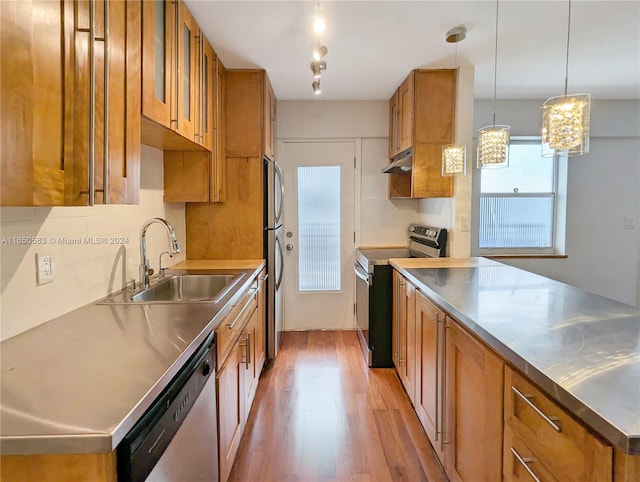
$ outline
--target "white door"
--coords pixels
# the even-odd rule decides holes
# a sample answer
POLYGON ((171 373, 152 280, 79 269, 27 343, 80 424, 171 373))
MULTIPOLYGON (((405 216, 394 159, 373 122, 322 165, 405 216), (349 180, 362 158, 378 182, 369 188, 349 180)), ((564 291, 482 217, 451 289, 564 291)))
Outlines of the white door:
POLYGON ((283 165, 287 195, 284 202, 284 233, 285 255, 284 300, 285 330, 328 329, 353 329, 355 325, 354 318, 354 286, 353 267, 355 259, 354 220, 355 141, 307 142, 285 142, 281 143, 282 149, 281 160, 283 165))

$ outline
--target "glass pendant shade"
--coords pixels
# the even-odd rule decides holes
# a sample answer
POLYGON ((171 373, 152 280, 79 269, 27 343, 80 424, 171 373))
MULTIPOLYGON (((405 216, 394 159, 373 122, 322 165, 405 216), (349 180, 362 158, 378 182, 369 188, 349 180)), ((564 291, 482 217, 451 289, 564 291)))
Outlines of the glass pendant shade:
POLYGON ((554 97, 547 99, 542 106, 543 112, 542 135, 543 157, 549 157, 555 154, 570 156, 579 156, 589 152, 590 98, 590 94, 577 94, 554 97))
POLYGON ((451 145, 446 145, 442 147, 442 176, 451 176, 457 174, 466 175, 466 145, 453 144, 451 145))
POLYGON ((478 132, 477 149, 477 168, 499 168, 508 166, 509 154, 509 148, 510 126, 504 125, 492 125, 481 128, 478 132))

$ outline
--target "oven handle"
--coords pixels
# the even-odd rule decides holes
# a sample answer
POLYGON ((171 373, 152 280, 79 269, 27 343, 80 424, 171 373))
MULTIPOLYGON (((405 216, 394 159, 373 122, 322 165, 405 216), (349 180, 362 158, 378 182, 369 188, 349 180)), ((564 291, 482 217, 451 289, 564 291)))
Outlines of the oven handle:
POLYGON ((368 274, 357 262, 354 265, 354 271, 357 277, 361 279, 367 283, 370 287, 373 284, 372 275, 368 274))

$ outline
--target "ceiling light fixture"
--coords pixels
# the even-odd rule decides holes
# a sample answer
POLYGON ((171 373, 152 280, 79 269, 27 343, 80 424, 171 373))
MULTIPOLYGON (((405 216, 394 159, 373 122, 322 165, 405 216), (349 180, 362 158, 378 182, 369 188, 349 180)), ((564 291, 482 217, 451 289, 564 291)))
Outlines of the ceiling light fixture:
POLYGON ((319 47, 314 50, 313 55, 314 60, 319 61, 328 53, 328 48, 324 45, 319 47))
POLYGON ((590 94, 584 93, 572 95, 567 95, 568 87, 568 72, 571 12, 571 0, 569 0, 566 51, 565 78, 564 95, 550 98, 545 101, 542 107, 543 111, 542 126, 542 157, 551 157, 556 154, 565 155, 571 157, 589 153, 590 94))
POLYGON ((312 83, 312 86, 314 95, 318 95, 321 94, 320 80, 317 80, 312 83))
MULTIPOLYGON (((446 145, 442 147, 442 176, 451 176, 457 174, 466 175, 466 146, 462 144, 453 143, 455 144, 446 145)), ((460 26, 449 30, 445 35, 446 42, 451 43, 455 43, 454 68, 457 69, 457 43, 465 39, 467 31, 466 27, 460 26)))
POLYGON ((326 63, 324 62, 312 62, 310 67, 311 67, 312 72, 315 79, 319 79, 321 76, 321 72, 326 69, 326 63))
POLYGON ((323 33, 325 30, 326 26, 324 21, 325 20, 319 17, 315 19, 314 24, 314 30, 318 33, 323 33))
POLYGON ((488 168, 507 167, 509 158, 509 148, 510 126, 506 125, 496 125, 495 120, 496 116, 495 111, 497 88, 497 60, 498 38, 498 15, 499 11, 498 0, 496 0, 496 17, 495 40, 494 63, 494 87, 493 110, 493 124, 479 129, 477 143, 477 168, 488 168))

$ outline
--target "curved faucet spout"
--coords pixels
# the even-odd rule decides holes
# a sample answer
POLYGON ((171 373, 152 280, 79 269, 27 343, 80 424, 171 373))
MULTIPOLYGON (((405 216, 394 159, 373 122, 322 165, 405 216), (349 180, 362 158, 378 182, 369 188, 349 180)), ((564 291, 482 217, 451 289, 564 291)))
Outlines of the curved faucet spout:
POLYGON ((146 252, 146 231, 152 224, 157 223, 163 225, 167 231, 170 249, 171 254, 177 254, 181 252, 180 246, 177 240, 175 231, 173 227, 169 222, 162 218, 155 217, 146 221, 143 225, 140 232, 140 264, 139 269, 140 281, 140 285, 143 289, 149 287, 149 261, 146 252))

